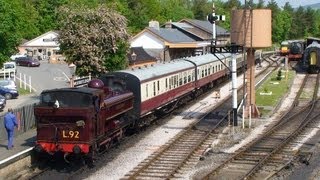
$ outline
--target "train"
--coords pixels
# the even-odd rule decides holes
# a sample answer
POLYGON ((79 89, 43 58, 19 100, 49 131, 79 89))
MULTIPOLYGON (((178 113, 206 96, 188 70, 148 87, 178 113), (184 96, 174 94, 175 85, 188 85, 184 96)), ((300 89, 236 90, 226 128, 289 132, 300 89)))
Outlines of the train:
MULTIPOLYGON (((36 139, 35 151, 40 154, 53 155, 57 153, 62 153, 67 162, 74 157, 85 157, 91 161, 96 154, 104 151, 109 147, 120 140, 128 132, 133 132, 147 126, 159 117, 170 112, 176 108, 197 97, 204 92, 214 87, 223 80, 230 77, 231 74, 227 67, 231 65, 231 54, 207 54, 198 56, 182 58, 167 62, 108 73, 90 81, 86 87, 65 88, 46 90, 41 93, 39 104, 35 106, 34 111, 37 132, 36 139)), ((241 55, 237 55, 237 68, 239 72, 244 69, 245 64, 241 55)), ((257 53, 256 57, 260 57, 257 53)))
POLYGON ((289 61, 298 61, 302 59, 304 52, 304 50, 306 45, 306 41, 304 40, 286 40, 288 41, 283 41, 281 44, 280 51, 280 55, 283 56, 288 56, 289 61))
POLYGON ((305 52, 303 56, 303 64, 308 67, 307 68, 308 73, 312 73, 311 74, 315 73, 319 73, 320 67, 320 39, 318 38, 309 37, 306 41, 306 47, 305 52))

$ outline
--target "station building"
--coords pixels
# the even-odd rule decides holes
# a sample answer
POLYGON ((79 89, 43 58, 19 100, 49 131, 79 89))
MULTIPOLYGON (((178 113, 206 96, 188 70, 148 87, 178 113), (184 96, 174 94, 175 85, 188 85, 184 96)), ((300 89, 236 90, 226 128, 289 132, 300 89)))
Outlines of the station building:
POLYGON ((38 60, 59 61, 63 61, 64 59, 59 50, 60 50, 58 41, 59 33, 58 31, 50 31, 48 32, 43 34, 31 40, 25 42, 18 46, 19 53, 22 54, 26 54, 33 57, 38 59, 38 60))

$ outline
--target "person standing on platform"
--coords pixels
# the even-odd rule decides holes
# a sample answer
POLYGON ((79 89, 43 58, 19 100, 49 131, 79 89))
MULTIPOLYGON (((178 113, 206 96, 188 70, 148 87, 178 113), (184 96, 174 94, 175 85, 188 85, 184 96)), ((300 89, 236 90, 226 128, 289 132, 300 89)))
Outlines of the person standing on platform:
POLYGON ((7 145, 8 150, 12 149, 13 147, 14 128, 17 127, 18 127, 18 125, 16 117, 13 113, 13 112, 12 108, 8 108, 8 112, 4 117, 4 125, 6 129, 8 137, 8 147, 7 145))

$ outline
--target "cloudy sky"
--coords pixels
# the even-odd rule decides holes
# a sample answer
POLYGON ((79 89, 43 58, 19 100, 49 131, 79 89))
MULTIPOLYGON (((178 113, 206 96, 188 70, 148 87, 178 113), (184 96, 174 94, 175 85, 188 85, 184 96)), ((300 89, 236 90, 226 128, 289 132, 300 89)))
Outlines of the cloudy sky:
MULTIPOLYGON (((290 3, 292 7, 297 7, 311 4, 320 3, 320 1, 318 0, 276 0, 276 1, 278 5, 278 6, 283 7, 286 2, 289 2, 290 3)), ((264 1, 267 2, 267 0, 264 1)))
MULTIPOLYGON (((277 3, 279 7, 283 7, 286 2, 288 2, 292 5, 291 6, 295 8, 296 7, 307 5, 311 4, 320 3, 320 0, 276 0, 277 3)), ((244 4, 245 0, 240 0, 241 3, 244 4)), ((264 0, 265 2, 266 5, 269 0, 264 0)), ((254 2, 258 3, 258 0, 254 0, 254 2)), ((228 0, 223 0, 226 1, 228 0)))

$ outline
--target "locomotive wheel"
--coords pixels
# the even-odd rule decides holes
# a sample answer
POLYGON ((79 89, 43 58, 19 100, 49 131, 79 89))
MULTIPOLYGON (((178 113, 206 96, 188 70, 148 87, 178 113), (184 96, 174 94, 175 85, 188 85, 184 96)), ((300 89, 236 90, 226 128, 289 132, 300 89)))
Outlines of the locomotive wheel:
POLYGON ((86 163, 89 168, 93 168, 94 166, 94 154, 95 154, 93 149, 90 147, 89 153, 84 157, 85 159, 85 165, 86 163))

